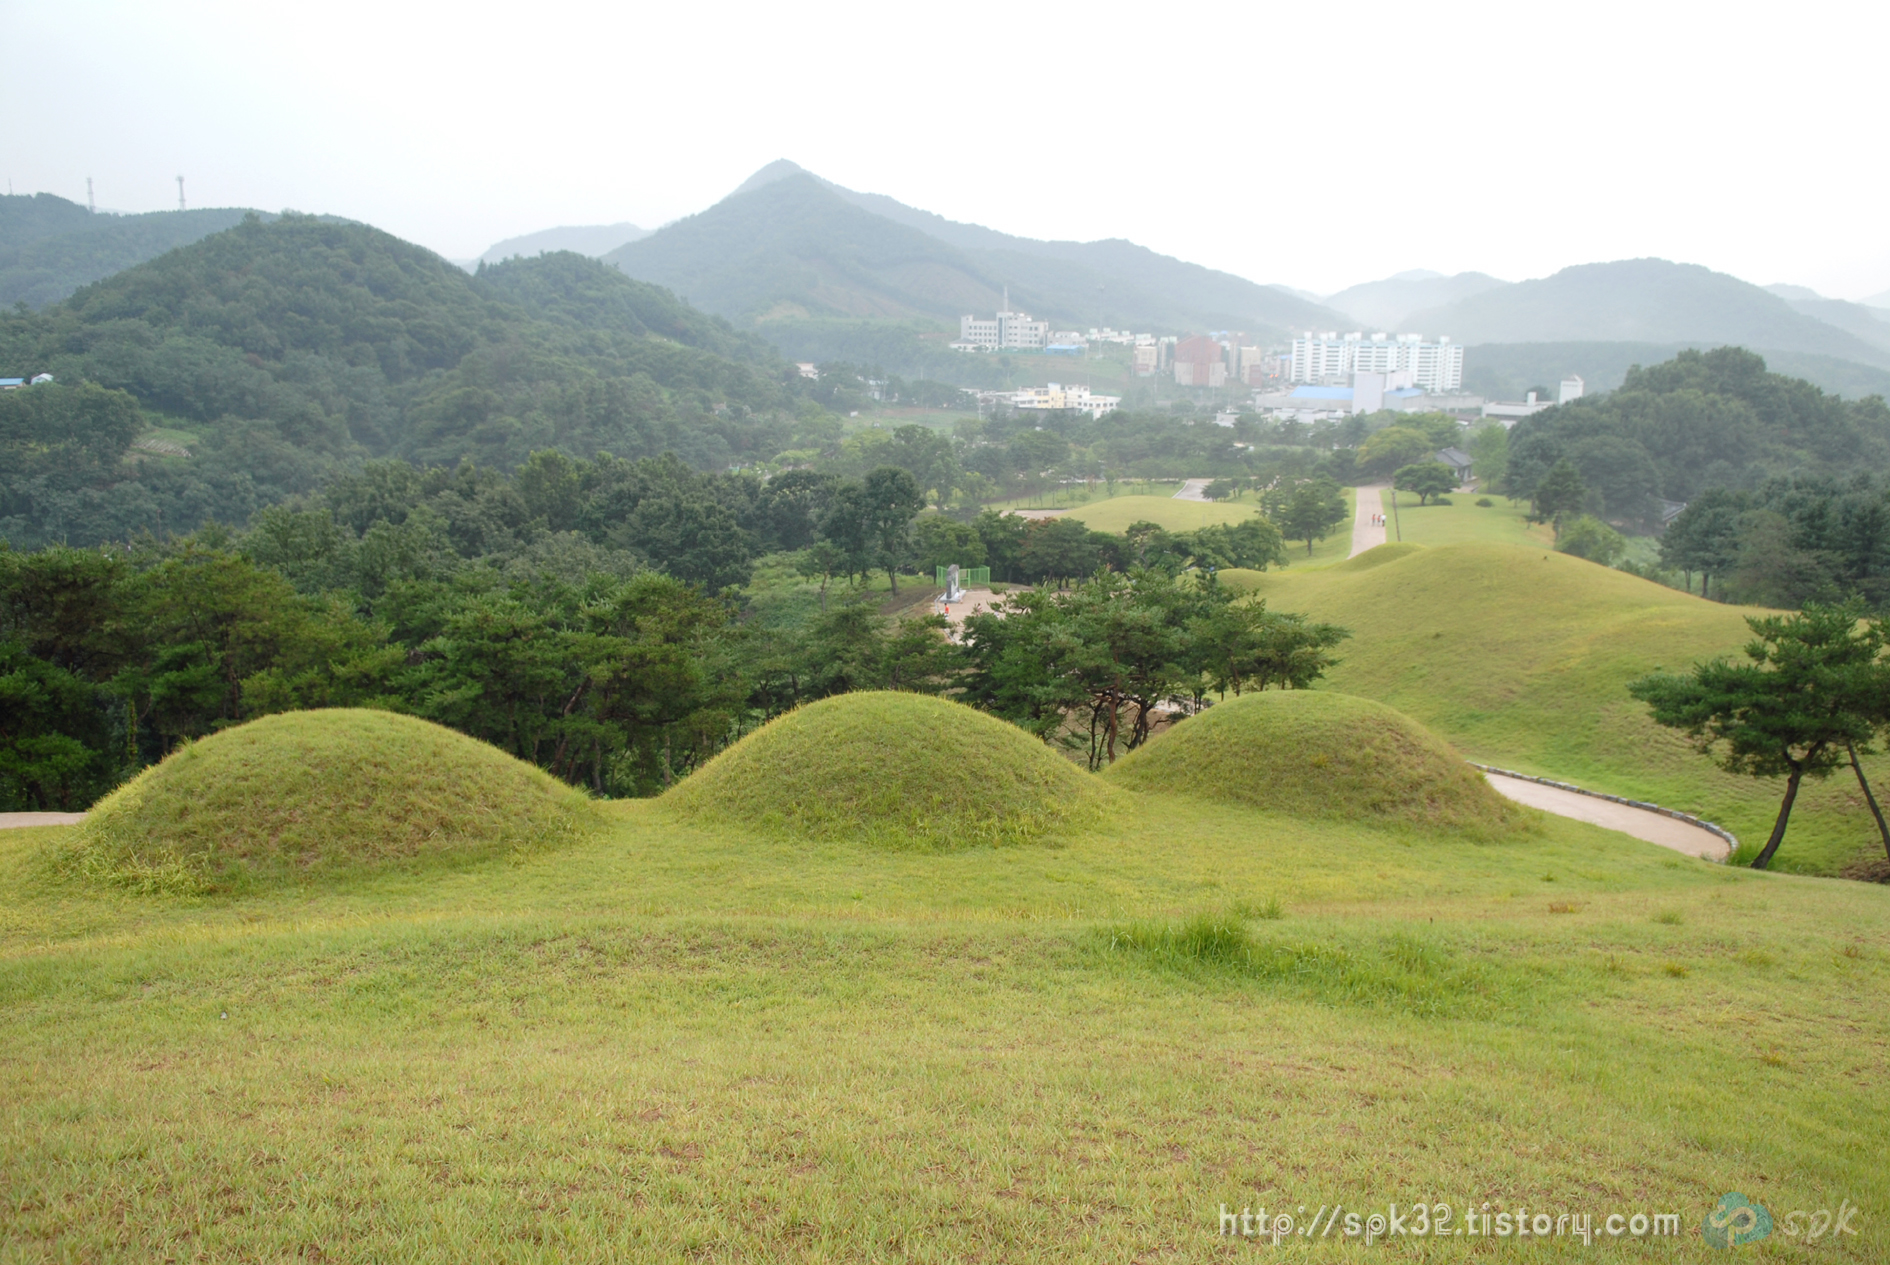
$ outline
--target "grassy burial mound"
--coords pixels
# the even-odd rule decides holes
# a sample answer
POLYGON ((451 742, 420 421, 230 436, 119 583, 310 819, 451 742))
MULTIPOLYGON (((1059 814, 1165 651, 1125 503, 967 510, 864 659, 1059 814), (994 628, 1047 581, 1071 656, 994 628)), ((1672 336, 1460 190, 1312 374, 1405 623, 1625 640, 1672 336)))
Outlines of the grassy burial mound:
POLYGON ((413 717, 357 708, 275 714, 186 745, 100 802, 85 821, 62 866, 80 876, 151 893, 192 893, 240 889, 262 882, 327 875, 420 859, 473 859, 511 848, 558 842, 581 831, 590 811, 584 794, 479 740, 413 717))
MULTIPOLYGON (((1417 546, 1383 546, 1327 569, 1256 573, 1246 587, 1273 605, 1353 629, 1339 665, 1327 677, 1333 688, 1388 703, 1445 736, 1471 758, 1662 804, 1720 823, 1744 841, 1762 842, 1776 815, 1782 782, 1724 774, 1676 733, 1658 727, 1626 690, 1628 682, 1660 667, 1679 672, 1720 655, 1739 659, 1751 635, 1743 620, 1757 610, 1715 603, 1545 548, 1487 543, 1417 546)), ((1861 852, 1882 855, 1875 828, 1849 771, 1803 787, 1775 868, 1833 874, 1861 852)), ((1865 758, 1872 784, 1890 776, 1890 760, 1865 758)))
POLYGON ((830 698, 788 712, 729 748, 665 796, 666 803, 706 823, 757 829, 773 834, 810 839, 861 839, 884 846, 935 848, 1025 842, 1096 818, 1104 792, 1089 776, 1016 727, 970 708, 924 695, 869 691, 830 698))
POLYGON ((1369 699, 1325 691, 1271 691, 1228 699, 1177 726, 1115 763, 1107 776, 1129 788, 1240 802, 1293 815, 1344 819, 1486 835, 1503 832, 1525 819, 1445 742, 1406 715, 1369 699))

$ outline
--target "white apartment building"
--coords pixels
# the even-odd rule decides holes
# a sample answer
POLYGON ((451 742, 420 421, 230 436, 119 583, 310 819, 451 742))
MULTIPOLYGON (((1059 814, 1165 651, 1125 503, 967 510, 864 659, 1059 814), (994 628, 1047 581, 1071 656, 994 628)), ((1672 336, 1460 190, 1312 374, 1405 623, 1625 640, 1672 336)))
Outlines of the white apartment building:
POLYGON ((957 349, 996 350, 1002 349, 1041 350, 1050 342, 1048 321, 1033 321, 1027 313, 1000 311, 991 320, 969 315, 961 316, 961 339, 952 346, 957 349))
POLYGON ((1354 373, 1394 374, 1410 372, 1412 384, 1434 393, 1454 392, 1462 388, 1463 348, 1445 336, 1431 344, 1418 334, 1401 334, 1393 338, 1380 332, 1368 338, 1358 331, 1341 336, 1331 331, 1318 334, 1309 331, 1292 341, 1290 381, 1308 383, 1343 383, 1354 373))
POLYGON ((1067 410, 1084 412, 1093 418, 1100 418, 1118 407, 1121 397, 1096 394, 1092 394, 1087 386, 1072 385, 1066 386, 1054 382, 1040 388, 1033 387, 1020 389, 1011 396, 1013 407, 1022 410, 1067 410))

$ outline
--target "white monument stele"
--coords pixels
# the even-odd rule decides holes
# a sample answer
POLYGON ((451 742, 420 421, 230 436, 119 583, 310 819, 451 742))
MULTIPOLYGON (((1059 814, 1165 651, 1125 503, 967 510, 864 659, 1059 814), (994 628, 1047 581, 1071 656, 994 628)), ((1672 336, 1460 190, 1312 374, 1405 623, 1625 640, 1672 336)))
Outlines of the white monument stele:
POLYGON ((960 572, 958 564, 950 564, 947 570, 945 599, 948 603, 958 601, 962 595, 959 578, 960 572))

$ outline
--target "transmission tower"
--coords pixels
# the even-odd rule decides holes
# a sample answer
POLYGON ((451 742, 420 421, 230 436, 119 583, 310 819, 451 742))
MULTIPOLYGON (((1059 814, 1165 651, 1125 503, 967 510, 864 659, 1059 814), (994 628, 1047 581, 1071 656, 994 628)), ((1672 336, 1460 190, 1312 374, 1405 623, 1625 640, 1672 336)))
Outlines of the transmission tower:
POLYGON ((87 180, 88 208, 88 212, 95 214, 96 210, 93 187, 93 178, 88 175, 87 180))
POLYGON ((180 212, 186 209, 184 190, 184 177, 180 175, 176 177, 178 189, 179 207, 180 212))

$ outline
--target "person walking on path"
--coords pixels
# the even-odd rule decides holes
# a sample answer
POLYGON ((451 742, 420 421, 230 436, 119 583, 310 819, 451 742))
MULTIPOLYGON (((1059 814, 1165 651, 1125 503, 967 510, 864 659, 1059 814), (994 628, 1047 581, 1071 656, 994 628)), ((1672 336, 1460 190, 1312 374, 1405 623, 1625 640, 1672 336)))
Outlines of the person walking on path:
POLYGON ((1382 512, 1382 494, 1389 486, 1388 482, 1357 487, 1354 526, 1351 548, 1348 557, 1355 557, 1371 548, 1387 542, 1385 516, 1382 512))

